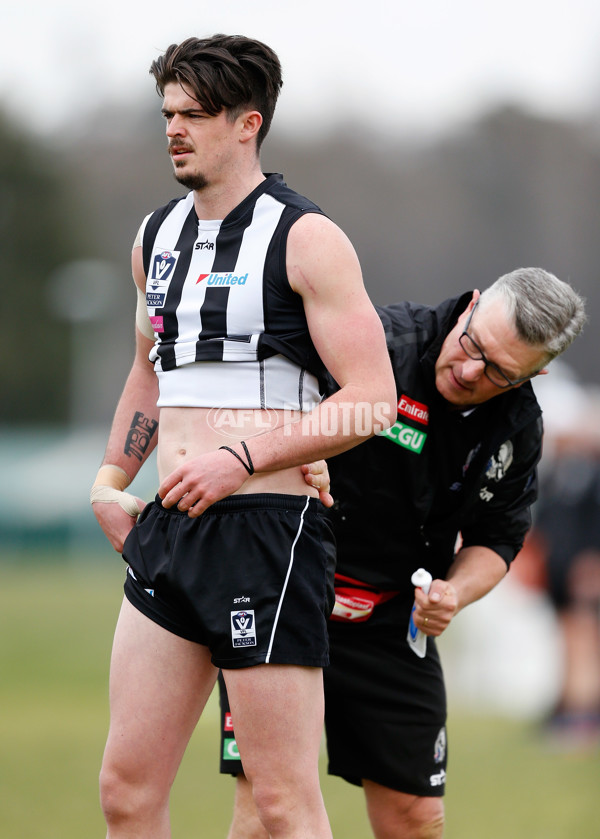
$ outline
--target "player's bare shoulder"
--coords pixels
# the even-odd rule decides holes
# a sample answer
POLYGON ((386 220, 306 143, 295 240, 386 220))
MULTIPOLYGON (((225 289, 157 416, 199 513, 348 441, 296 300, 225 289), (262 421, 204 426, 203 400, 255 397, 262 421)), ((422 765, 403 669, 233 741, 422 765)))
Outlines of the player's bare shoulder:
POLYGON ((131 263, 133 280, 140 291, 146 292, 146 278, 143 261, 143 251, 141 244, 133 247, 131 254, 131 263))
POLYGON ((347 235, 329 217, 316 213, 306 213, 293 224, 288 236, 286 260, 288 279, 292 289, 302 295, 317 294, 324 284, 335 283, 338 278, 345 277, 345 282, 362 284, 362 275, 357 255, 347 235))

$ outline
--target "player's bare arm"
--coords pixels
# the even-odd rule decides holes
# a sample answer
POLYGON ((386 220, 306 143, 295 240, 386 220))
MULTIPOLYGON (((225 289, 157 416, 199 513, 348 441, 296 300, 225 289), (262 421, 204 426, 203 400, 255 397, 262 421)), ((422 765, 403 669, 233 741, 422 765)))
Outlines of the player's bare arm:
MULTIPOLYGON (((92 489, 93 510, 102 528, 115 550, 121 552, 125 538, 135 523, 137 516, 146 504, 143 500, 131 495, 125 491, 156 445, 158 436, 157 381, 152 365, 147 357, 154 342, 136 324, 136 350, 132 366, 116 410, 103 461, 92 489)), ((145 279, 141 262, 141 248, 137 247, 132 254, 132 267, 136 286, 145 288, 145 279)))
POLYGON ((290 231, 287 249, 287 269, 291 288, 302 296, 311 338, 322 360, 340 386, 340 390, 300 420, 250 438, 247 452, 238 444, 231 446, 244 463, 226 451, 210 452, 185 462, 162 481, 159 490, 164 506, 171 506, 186 497, 179 509, 187 509, 192 516, 200 515, 211 503, 237 491, 253 472, 268 472, 296 466, 349 449, 391 424, 395 415, 396 395, 394 381, 381 322, 365 290, 356 253, 345 234, 325 216, 308 214, 296 222, 290 231))
POLYGON ((323 426, 329 421, 329 441, 324 456, 339 453, 389 426, 395 418, 396 393, 394 379, 381 322, 366 292, 357 255, 346 235, 325 216, 306 215, 291 229, 288 244, 288 275, 291 287, 302 296, 311 337, 324 364, 341 388, 312 413, 326 415, 323 426), (358 406, 373 405, 372 423, 367 423, 358 406), (331 434, 332 427, 336 429, 336 435, 331 434), (351 405, 356 408, 352 417, 351 405))

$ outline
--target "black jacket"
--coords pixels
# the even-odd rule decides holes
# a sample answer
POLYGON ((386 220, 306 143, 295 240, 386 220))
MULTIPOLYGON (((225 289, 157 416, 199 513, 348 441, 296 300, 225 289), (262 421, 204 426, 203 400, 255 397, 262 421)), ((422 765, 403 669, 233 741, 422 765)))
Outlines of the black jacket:
POLYGON ((382 588, 412 591, 410 573, 422 565, 436 577, 444 578, 453 558, 459 532, 465 545, 481 545, 496 551, 509 565, 521 546, 531 522, 530 507, 537 495, 536 465, 541 453, 542 415, 530 383, 500 394, 467 415, 450 408, 435 389, 435 364, 444 340, 473 296, 468 293, 433 307, 404 302, 378 309, 385 331, 398 392, 398 421, 392 429, 328 461, 335 504, 329 514, 338 546, 338 572, 382 588))

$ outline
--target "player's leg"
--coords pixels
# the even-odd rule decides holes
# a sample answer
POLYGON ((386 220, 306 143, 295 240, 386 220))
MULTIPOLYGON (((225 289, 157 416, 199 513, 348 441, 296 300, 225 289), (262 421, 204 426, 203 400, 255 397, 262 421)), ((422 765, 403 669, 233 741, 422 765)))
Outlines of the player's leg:
POLYGON ((369 818, 376 839, 442 839, 444 824, 444 806, 442 797, 422 797, 408 794, 393 790, 370 781, 364 780, 363 785, 369 818))
POLYGON ((221 670, 218 677, 218 687, 220 707, 221 736, 220 745, 220 773, 235 778, 234 785, 235 790, 232 820, 226 839, 269 839, 268 834, 258 816, 252 793, 252 788, 245 776, 242 764, 239 756, 226 688, 223 678, 221 670))
POLYGON ((223 670, 234 721, 236 737, 245 772, 252 786, 253 796, 261 822, 272 839, 330 839, 331 832, 321 793, 318 772, 318 761, 323 722, 323 701, 322 672, 319 668, 269 664, 235 670, 223 670))
POLYGON ((169 793, 187 744, 216 679, 217 670, 212 666, 207 648, 176 636, 151 621, 124 599, 116 630, 111 661, 110 686, 111 721, 101 772, 101 801, 110 839, 166 839, 170 836, 169 811, 169 793))
POLYGON ((231 825, 226 839, 269 839, 269 835, 259 818, 250 784, 243 773, 236 776, 235 785, 234 805, 231 825))

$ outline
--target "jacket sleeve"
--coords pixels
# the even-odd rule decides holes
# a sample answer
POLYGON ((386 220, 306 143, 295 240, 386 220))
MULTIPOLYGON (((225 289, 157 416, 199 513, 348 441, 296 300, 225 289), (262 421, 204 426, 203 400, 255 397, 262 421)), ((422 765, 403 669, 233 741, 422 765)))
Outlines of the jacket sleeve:
POLYGON ((463 546, 485 546, 498 553, 509 566, 522 547, 525 536, 531 525, 531 506, 536 501, 538 491, 537 466, 541 453, 543 425, 540 417, 504 442, 496 451, 483 470, 479 485, 479 497, 470 514, 461 528, 463 546))

